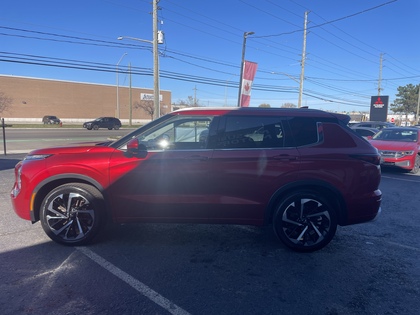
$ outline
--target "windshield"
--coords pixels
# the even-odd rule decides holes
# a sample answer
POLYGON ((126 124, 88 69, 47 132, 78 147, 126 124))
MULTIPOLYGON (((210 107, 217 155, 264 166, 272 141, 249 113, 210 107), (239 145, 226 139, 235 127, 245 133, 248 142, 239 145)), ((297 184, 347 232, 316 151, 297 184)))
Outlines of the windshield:
POLYGON ((414 142, 416 142, 418 133, 417 130, 404 129, 396 128, 385 128, 387 129, 383 129, 373 137, 374 140, 393 141, 414 142))

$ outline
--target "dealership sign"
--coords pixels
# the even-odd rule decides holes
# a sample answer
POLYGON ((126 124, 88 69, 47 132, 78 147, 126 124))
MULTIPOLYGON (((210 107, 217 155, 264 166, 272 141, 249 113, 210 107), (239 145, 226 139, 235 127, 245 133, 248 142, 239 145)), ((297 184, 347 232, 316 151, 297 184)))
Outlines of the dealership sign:
POLYGON ((370 120, 373 121, 383 121, 383 122, 387 121, 388 104, 389 100, 389 96, 373 96, 371 97, 370 116, 370 120))
MULTIPOLYGON (((140 96, 140 100, 143 101, 154 101, 154 94, 141 93, 140 96)), ((159 95, 159 101, 162 101, 162 95, 159 95)))

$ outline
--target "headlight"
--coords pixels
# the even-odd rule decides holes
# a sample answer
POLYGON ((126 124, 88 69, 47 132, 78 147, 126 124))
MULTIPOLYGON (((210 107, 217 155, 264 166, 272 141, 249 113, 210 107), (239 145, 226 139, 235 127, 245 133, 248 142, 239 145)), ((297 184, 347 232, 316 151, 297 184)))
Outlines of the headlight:
POLYGON ((397 151, 395 156, 398 158, 406 156, 409 156, 414 154, 414 151, 397 151))
POLYGON ((51 154, 36 154, 32 155, 27 155, 24 159, 24 160, 29 161, 36 160, 40 160, 45 159, 51 156, 51 154))
POLYGON ((14 198, 19 194, 21 190, 21 186, 22 182, 21 180, 22 168, 22 163, 20 163, 16 165, 15 172, 15 184, 12 190, 12 195, 14 198))

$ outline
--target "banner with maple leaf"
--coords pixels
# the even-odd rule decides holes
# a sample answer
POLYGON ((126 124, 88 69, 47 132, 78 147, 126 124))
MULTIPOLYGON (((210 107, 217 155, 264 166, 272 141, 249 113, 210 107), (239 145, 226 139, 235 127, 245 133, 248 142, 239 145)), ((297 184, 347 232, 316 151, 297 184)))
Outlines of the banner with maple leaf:
POLYGON ((257 70, 257 63, 248 61, 244 61, 243 78, 242 82, 242 86, 240 102, 240 107, 248 107, 250 102, 252 84, 257 70))

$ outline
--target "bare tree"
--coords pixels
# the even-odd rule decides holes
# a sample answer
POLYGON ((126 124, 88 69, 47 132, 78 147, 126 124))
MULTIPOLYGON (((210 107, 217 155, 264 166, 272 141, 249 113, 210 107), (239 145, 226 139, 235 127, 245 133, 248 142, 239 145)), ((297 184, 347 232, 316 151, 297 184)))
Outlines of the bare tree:
POLYGON ((292 103, 285 103, 280 107, 283 108, 296 108, 297 106, 292 103))
POLYGON ((151 120, 153 120, 154 112, 154 102, 151 100, 143 100, 139 101, 141 102, 137 101, 134 103, 134 107, 135 109, 139 108, 145 111, 151 118, 151 120))
POLYGON ((0 114, 4 111, 6 111, 10 106, 12 102, 12 98, 8 97, 7 96, 7 95, 2 92, 0 92, 0 114))
POLYGON ((271 108, 270 104, 266 103, 263 103, 259 105, 259 107, 264 108, 271 108))
POLYGON ((178 105, 189 107, 198 107, 200 106, 199 101, 200 103, 200 100, 195 98, 191 96, 188 96, 187 99, 184 100, 180 99, 175 103, 173 104, 178 105))

